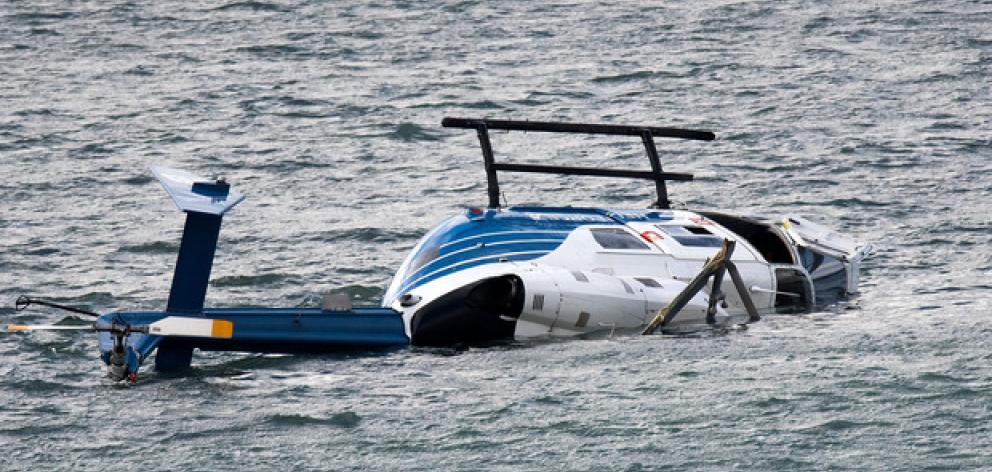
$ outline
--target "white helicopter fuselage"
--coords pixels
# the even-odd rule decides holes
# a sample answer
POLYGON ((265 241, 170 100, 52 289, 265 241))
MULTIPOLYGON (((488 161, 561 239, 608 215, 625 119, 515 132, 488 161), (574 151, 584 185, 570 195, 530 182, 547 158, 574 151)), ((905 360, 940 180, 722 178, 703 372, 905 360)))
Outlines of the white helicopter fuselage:
MULTIPOLYGON (((713 213, 711 218, 696 212, 673 210, 617 210, 526 207, 484 210, 473 209, 447 221, 424 237, 398 272, 386 294, 384 305, 403 313, 407 334, 414 344, 444 344, 549 335, 576 335, 597 331, 643 327, 694 278, 726 238, 737 242, 732 258, 757 309, 771 312, 777 307, 813 304, 816 287, 808 269, 819 270, 828 264, 803 266, 803 252, 818 249, 800 246, 785 228, 713 213), (749 239, 716 222, 721 219, 752 230, 761 226, 765 232, 749 239)), ((695 295, 668 327, 672 329, 705 324, 711 287, 695 295)), ((852 245, 852 252, 830 258, 844 282, 844 295, 856 289, 858 252, 865 247, 852 245)), ((745 313, 744 303, 728 278, 718 292, 723 298, 717 308, 717 320, 724 321, 745 313)), ((796 226, 813 225, 795 217, 796 226)), ((837 274, 823 272, 824 279, 835 278, 837 274)), ((834 234, 834 241, 850 242, 834 234)))

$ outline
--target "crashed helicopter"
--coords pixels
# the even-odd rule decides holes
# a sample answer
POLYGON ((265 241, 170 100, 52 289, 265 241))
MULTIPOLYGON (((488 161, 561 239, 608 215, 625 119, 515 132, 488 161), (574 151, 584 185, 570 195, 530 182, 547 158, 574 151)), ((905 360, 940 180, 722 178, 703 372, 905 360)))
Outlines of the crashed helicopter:
POLYGON ((857 293, 860 265, 873 248, 799 216, 787 216, 770 221, 721 212, 671 209, 666 181, 692 181, 692 174, 664 172, 654 141, 656 137, 711 141, 716 135, 707 131, 660 127, 454 118, 444 118, 442 127, 474 130, 480 140, 488 187, 488 207, 470 208, 442 222, 422 238, 396 272, 380 306, 353 307, 347 296, 327 295, 321 308, 205 308, 204 302, 223 215, 245 198, 225 181, 206 179, 182 170, 160 167, 150 169, 187 219, 165 311, 122 311, 100 314, 24 297, 18 300, 18 311, 35 302, 96 316, 93 326, 8 325, 8 331, 51 329, 93 329, 98 335, 101 354, 112 380, 134 379, 142 363, 154 354, 156 370, 172 371, 189 367, 194 350, 295 353, 378 349, 409 345, 445 346, 544 336, 570 336, 627 329, 672 332, 758 320, 757 311, 809 311, 857 293), (592 134, 640 138, 651 166, 649 171, 557 166, 496 162, 489 134, 491 130, 592 134), (658 198, 651 209, 634 209, 527 206, 502 207, 497 172, 524 172, 640 179, 654 182, 658 198))

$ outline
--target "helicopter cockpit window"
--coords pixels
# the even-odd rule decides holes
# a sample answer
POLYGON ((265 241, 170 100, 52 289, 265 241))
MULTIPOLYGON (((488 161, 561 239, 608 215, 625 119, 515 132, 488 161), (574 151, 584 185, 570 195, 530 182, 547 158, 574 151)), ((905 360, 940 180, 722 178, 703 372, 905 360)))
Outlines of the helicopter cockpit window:
POLYGON ((438 257, 440 252, 440 244, 434 244, 428 247, 424 247, 412 262, 407 272, 412 274, 425 265, 438 257))
POLYGON ((590 229, 592 235, 596 241, 602 248, 607 249, 644 250, 650 250, 649 247, 635 236, 622 229, 606 228, 590 229))
POLYGON ((704 227, 696 226, 664 225, 656 225, 656 227, 668 234, 680 244, 684 246, 701 247, 720 247, 724 239, 714 234, 704 227))

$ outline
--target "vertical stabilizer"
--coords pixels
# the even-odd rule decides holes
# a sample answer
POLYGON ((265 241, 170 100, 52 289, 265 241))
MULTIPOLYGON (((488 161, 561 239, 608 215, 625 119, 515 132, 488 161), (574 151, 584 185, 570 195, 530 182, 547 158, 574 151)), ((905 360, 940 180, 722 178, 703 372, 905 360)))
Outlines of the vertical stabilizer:
POLYGON ((219 234, 222 216, 196 212, 187 212, 187 216, 169 296, 166 311, 173 313, 198 314, 202 312, 211 269, 219 234))
MULTIPOLYGON (((179 252, 166 310, 167 312, 190 315, 202 313, 206 293, 223 215, 243 199, 243 194, 232 192, 227 181, 216 179, 207 179, 185 171, 163 167, 152 167, 151 170, 180 210, 187 214, 179 252)), ((156 369, 161 370, 173 370, 188 367, 192 353, 192 348, 161 343, 156 358, 156 369)))

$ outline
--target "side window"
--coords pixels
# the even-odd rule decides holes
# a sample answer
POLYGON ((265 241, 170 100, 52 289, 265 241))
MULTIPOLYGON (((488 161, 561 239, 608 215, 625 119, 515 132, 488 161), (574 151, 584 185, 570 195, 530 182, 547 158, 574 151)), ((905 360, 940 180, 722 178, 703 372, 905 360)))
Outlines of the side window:
POLYGON ((648 246, 635 236, 622 229, 616 228, 602 228, 598 229, 590 229, 591 233, 598 244, 605 249, 650 250, 648 246))
POLYGON ((721 237, 714 234, 705 228, 697 226, 661 225, 656 225, 657 228, 663 231, 674 239, 683 246, 702 247, 721 247, 723 239, 721 237))
POLYGON ((653 278, 635 278, 635 280, 647 287, 656 288, 662 288, 662 285, 653 278))

